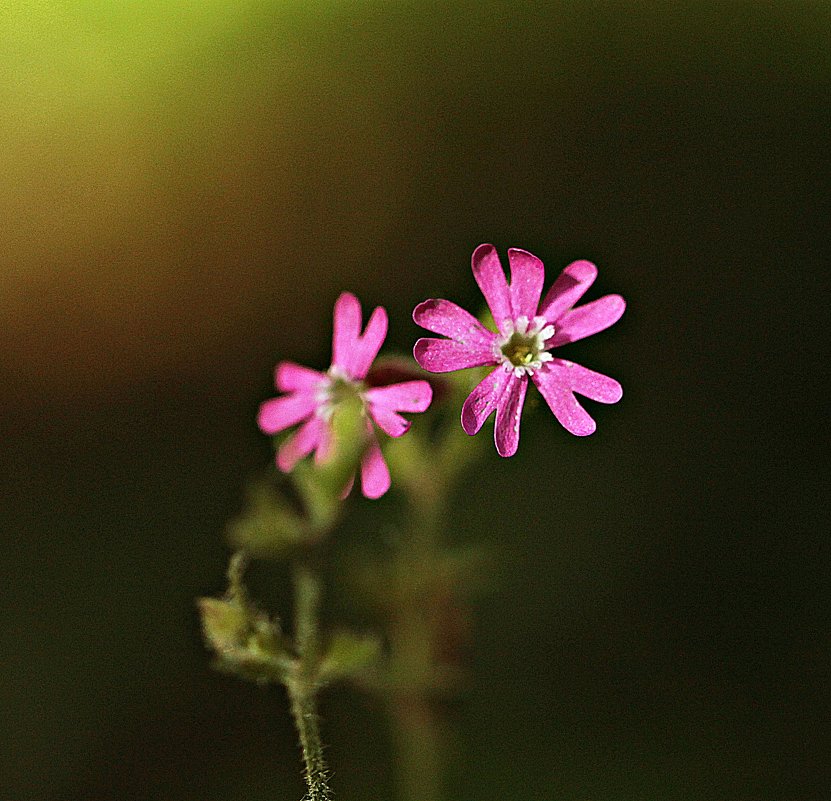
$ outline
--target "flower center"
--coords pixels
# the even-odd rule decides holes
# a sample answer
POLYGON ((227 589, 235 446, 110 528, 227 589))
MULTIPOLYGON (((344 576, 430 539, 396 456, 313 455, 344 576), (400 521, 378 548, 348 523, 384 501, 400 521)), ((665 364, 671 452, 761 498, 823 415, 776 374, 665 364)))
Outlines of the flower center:
POLYGON ((538 355, 538 351, 536 345, 536 336, 531 336, 523 335, 515 331, 501 348, 502 354, 516 367, 523 367, 534 361, 538 355))
POLYGON ((530 322, 526 316, 521 316, 514 320, 508 320, 503 323, 504 336, 495 342, 494 354, 506 370, 514 372, 516 376, 533 375, 534 371, 542 367, 543 363, 553 358, 547 351, 544 343, 554 335, 554 328, 541 316, 534 317, 530 322))
POLYGON ((340 377, 334 377, 331 382, 328 389, 328 401, 334 406, 360 396, 360 392, 362 388, 359 383, 340 377))
POLYGON ((363 382, 353 380, 349 378, 333 366, 328 372, 329 379, 317 392, 318 409, 317 414, 326 420, 330 420, 336 408, 352 401, 357 401, 363 404, 362 393, 366 388, 363 382))

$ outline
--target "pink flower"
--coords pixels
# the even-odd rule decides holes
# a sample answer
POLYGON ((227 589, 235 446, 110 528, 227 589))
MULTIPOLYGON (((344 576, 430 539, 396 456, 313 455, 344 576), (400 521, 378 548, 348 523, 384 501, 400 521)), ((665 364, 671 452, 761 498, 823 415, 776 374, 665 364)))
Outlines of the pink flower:
POLYGON ((300 427, 278 450, 276 461, 280 471, 289 472, 302 459, 314 451, 317 464, 324 461, 331 450, 332 436, 330 421, 338 403, 348 398, 359 398, 363 404, 370 442, 361 462, 362 493, 369 498, 379 498, 390 488, 390 476, 372 423, 393 438, 403 435, 411 424, 399 412, 421 412, 427 409, 432 399, 432 391, 428 381, 416 380, 382 386, 368 387, 365 382, 369 370, 386 336, 388 322, 385 308, 376 307, 361 335, 362 316, 360 303, 354 295, 345 292, 337 299, 334 310, 332 364, 326 373, 285 361, 277 365, 275 379, 277 389, 285 394, 264 402, 259 409, 258 424, 263 433, 274 435, 299 423, 300 427))
POLYGON ((574 309, 574 305, 596 279, 597 267, 586 261, 576 261, 566 267, 540 303, 544 279, 544 265, 537 257, 522 249, 508 249, 512 283, 508 284, 495 247, 483 243, 472 253, 472 271, 491 311, 498 333, 486 329, 476 318, 450 301, 431 299, 416 306, 412 317, 419 326, 449 339, 421 338, 414 347, 414 357, 421 367, 432 372, 447 372, 465 368, 493 365, 497 368, 478 384, 463 404, 461 422, 466 434, 475 435, 495 410, 495 442, 498 453, 507 458, 518 449, 520 418, 530 376, 559 422, 570 432, 581 437, 595 432, 596 424, 575 397, 574 392, 603 403, 615 403, 623 396, 619 382, 569 361, 553 356, 550 350, 604 330, 620 319, 626 304, 620 295, 608 295, 574 309))

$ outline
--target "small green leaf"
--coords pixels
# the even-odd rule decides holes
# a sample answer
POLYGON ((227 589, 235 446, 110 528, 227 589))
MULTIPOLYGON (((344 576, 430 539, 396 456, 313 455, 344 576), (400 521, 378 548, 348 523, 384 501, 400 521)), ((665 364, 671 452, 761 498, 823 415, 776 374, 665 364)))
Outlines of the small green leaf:
POLYGON ((206 597, 198 599, 197 603, 201 617, 203 632, 206 642, 211 648, 221 654, 238 649, 244 641, 250 628, 250 621, 247 609, 238 602, 206 597))

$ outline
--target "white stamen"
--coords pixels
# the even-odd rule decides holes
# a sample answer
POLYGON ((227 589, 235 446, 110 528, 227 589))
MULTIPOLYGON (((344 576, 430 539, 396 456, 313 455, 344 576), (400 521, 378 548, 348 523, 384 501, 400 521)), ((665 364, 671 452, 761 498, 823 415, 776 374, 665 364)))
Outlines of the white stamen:
POLYGON ((555 334, 555 328, 541 315, 535 316, 530 322, 526 316, 520 315, 515 321, 507 320, 503 323, 504 335, 494 340, 493 351, 495 358, 500 362, 507 372, 512 373, 517 377, 524 375, 531 376, 547 362, 551 361, 553 357, 546 349, 546 342, 555 334), (513 348, 512 358, 523 363, 515 364, 511 357, 503 351, 508 346, 509 353, 513 348), (520 342, 512 341, 515 336, 520 338, 520 342))

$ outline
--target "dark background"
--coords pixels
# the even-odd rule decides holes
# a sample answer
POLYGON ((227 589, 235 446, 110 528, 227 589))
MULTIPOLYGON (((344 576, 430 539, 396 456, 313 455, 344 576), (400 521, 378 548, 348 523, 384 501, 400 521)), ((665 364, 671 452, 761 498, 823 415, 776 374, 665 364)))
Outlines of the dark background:
MULTIPOLYGON (((827 213, 817 205, 827 186, 831 15, 828 4, 687 3, 242 3, 40 6, 1 12, 4 111, 0 123, 0 287, 1 565, 0 795, 9 799, 290 799, 302 796, 299 760, 283 697, 211 672, 201 643, 192 599, 223 588, 225 521, 239 510, 244 486, 272 457, 253 420, 279 358, 328 365, 331 303, 343 287, 391 312, 389 346, 407 352, 418 334, 410 310, 425 297, 449 297, 474 310, 480 302, 469 268, 470 252, 482 241, 527 248, 546 261, 549 282, 575 257, 596 261, 601 275, 587 299, 619 291, 630 303, 619 325, 570 349, 571 358, 621 380, 626 394, 618 406, 591 405, 599 431, 585 441, 569 437, 543 408, 525 417, 519 455, 506 462, 490 450, 459 494, 452 522, 460 540, 483 539, 501 555, 494 586, 476 607, 470 687, 446 712, 455 727, 450 798, 483 801, 784 801, 828 798, 829 559, 826 446, 827 213)), ((324 698, 325 734, 339 800, 391 797, 384 723, 372 704, 345 689, 324 698)), ((383 517, 395 504, 394 492, 373 511, 383 517)))

